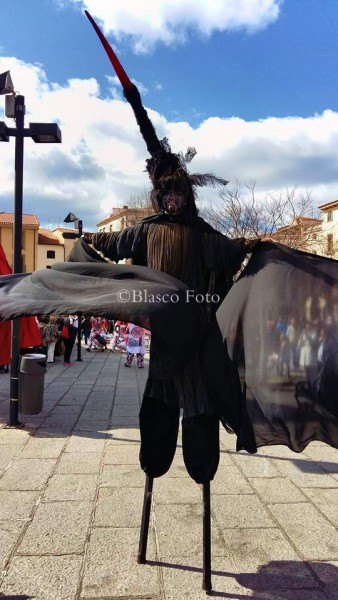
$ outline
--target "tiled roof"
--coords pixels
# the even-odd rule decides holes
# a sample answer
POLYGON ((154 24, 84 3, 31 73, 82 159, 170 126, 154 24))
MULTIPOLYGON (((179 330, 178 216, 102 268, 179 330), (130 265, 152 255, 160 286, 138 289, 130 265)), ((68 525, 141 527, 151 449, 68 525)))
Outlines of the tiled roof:
POLYGON ((111 209, 111 213, 105 218, 97 224, 97 228, 113 221, 121 218, 125 216, 127 217, 131 215, 140 219, 144 218, 150 214, 149 208, 135 207, 129 207, 126 206, 122 207, 116 207, 111 209))
POLYGON ((317 207, 322 210, 327 210, 331 209, 335 207, 338 207, 338 200, 335 200, 328 203, 326 203, 317 207))
POLYGON ((62 245, 59 239, 54 235, 52 231, 48 229, 40 228, 38 234, 38 243, 44 245, 62 245))
POLYGON ((277 229, 272 235, 298 228, 303 225, 304 226, 313 226, 317 225, 320 226, 322 222, 321 220, 316 218, 310 217, 305 217, 301 216, 303 217, 296 217, 292 223, 288 225, 283 226, 277 229))
MULTIPOLYGON (((39 223, 38 219, 36 215, 30 214, 23 214, 22 217, 22 223, 23 227, 34 226, 32 227, 37 228, 39 227, 39 223)), ((0 212, 0 225, 13 225, 14 221, 14 213, 4 212, 0 212)))
POLYGON ((53 232, 59 232, 61 233, 65 232, 78 233, 78 229, 70 228, 69 228, 58 227, 54 229, 53 232))

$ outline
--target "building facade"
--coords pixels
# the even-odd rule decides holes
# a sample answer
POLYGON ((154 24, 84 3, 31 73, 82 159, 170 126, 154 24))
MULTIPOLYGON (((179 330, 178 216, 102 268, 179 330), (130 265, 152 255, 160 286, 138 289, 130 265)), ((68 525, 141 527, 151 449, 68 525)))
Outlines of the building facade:
POLYGON ((144 207, 140 208, 134 207, 128 207, 128 205, 124 205, 123 207, 116 207, 111 209, 111 213, 104 219, 97 224, 98 232, 109 232, 120 231, 128 227, 131 227, 135 225, 144 218, 155 213, 151 207, 144 207))
MULTIPOLYGON (((32 214, 22 214, 22 272, 31 272, 36 270, 38 261, 37 253, 38 247, 38 242, 39 222, 37 216, 32 214)), ((13 269, 13 255, 14 237, 13 233, 14 217, 14 213, 0 212, 0 242, 9 264, 13 269)))
POLYGON ((333 258, 338 259, 338 199, 331 202, 318 206, 322 213, 322 229, 323 239, 325 250, 325 255, 333 258))
POLYGON ((51 268, 52 265, 57 262, 63 262, 65 259, 65 244, 61 242, 57 236, 49 229, 40 228, 38 232, 37 262, 37 269, 51 268))

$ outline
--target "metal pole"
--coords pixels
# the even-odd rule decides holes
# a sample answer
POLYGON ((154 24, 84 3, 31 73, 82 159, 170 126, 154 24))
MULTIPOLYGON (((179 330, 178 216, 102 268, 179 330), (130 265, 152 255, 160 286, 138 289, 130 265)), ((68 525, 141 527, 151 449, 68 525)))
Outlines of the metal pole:
MULTIPOLYGON (((78 323, 77 344, 77 361, 82 361, 81 354, 81 339, 82 335, 81 328, 82 313, 78 313, 78 323)), ((82 235, 82 220, 78 220, 78 235, 80 239, 82 235)))
POLYGON ((138 564, 146 564, 146 556, 149 526, 151 509, 151 505, 153 485, 153 478, 147 475, 145 485, 143 507, 140 533, 138 554, 137 561, 138 564))
MULTIPOLYGON (((23 168, 24 146, 24 128, 25 100, 23 96, 19 95, 15 99, 16 138, 15 147, 15 179, 14 202, 14 222, 13 231, 14 235, 13 246, 13 273, 22 273, 22 217, 23 195, 23 168)), ((19 427, 21 424, 18 419, 18 380, 20 349, 20 319, 14 319, 12 325, 12 340, 10 378, 10 413, 8 426, 13 427, 19 427)))
POLYGON ((206 591, 212 591, 211 574, 211 525, 210 502, 210 482, 208 482, 203 484, 203 574, 202 589, 206 591))

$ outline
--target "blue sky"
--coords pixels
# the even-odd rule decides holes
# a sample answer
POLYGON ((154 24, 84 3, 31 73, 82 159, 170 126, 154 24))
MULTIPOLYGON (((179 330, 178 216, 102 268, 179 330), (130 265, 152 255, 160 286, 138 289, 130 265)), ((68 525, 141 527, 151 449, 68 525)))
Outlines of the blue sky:
MULTIPOLYGON (((194 144, 198 153, 191 166, 192 171, 211 170, 228 179, 246 182, 255 179, 261 194, 294 188, 311 191, 315 206, 337 198, 338 182, 338 99, 336 82, 338 75, 338 2, 331 0, 250 0, 197 2, 192 0, 158 0, 147 14, 144 3, 133 0, 17 0, 0 0, 0 22, 5 24, 0 41, 0 72, 10 69, 15 88, 26 97, 27 119, 59 122, 64 136, 62 147, 38 148, 26 143, 24 212, 36 212, 42 225, 56 226, 67 211, 79 212, 91 228, 109 212, 110 207, 128 203, 128 198, 142 193, 149 186, 143 170, 147 153, 136 127, 131 109, 122 97, 109 62, 83 11, 86 7, 103 29, 129 74, 137 83, 160 137, 167 134, 174 150, 184 150, 194 144)), ((0 210, 12 210, 12 148, 0 144, 0 210)), ((0 116, 2 120, 4 103, 0 97, 0 116)))

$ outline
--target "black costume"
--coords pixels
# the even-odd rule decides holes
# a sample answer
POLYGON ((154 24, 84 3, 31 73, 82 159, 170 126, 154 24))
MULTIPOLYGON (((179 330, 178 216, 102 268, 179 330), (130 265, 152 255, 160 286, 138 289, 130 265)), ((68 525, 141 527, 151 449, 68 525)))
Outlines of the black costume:
POLYGON ((218 420, 215 416, 201 373, 201 349, 206 331, 215 316, 216 309, 224 297, 228 283, 239 269, 246 254, 244 240, 231 240, 215 231, 202 219, 196 216, 190 216, 183 212, 177 215, 160 214, 147 218, 136 226, 119 232, 94 234, 92 240, 93 246, 107 257, 116 262, 124 258, 131 258, 135 264, 148 266, 168 274, 184 282, 188 288, 186 302, 192 304, 209 295, 210 303, 201 303, 201 319, 198 338, 183 370, 171 378, 164 378, 159 370, 152 367, 152 356, 161 355, 161 348, 156 348, 156 340, 152 342, 152 351, 149 374, 140 415, 142 444, 141 453, 141 463, 145 471, 152 476, 160 476, 169 469, 175 451, 180 407, 184 408, 183 429, 183 449, 185 460, 188 454, 201 454, 203 443, 199 438, 189 444, 185 434, 197 425, 199 431, 203 420, 205 428, 211 428, 215 439, 213 452, 204 447, 206 454, 210 460, 201 468, 196 469, 196 461, 186 460, 187 469, 193 478, 200 483, 213 477, 218 465, 218 420), (157 430, 159 435, 157 452, 155 448, 153 414, 154 410, 158 416, 157 430), (169 440, 169 428, 172 436, 169 453, 165 451, 163 437, 165 429, 169 440), (170 426, 166 427, 164 412, 170 414, 170 426), (151 425, 147 426, 145 415, 148 415, 148 408, 151 425), (200 446, 187 450, 187 445, 200 446))

